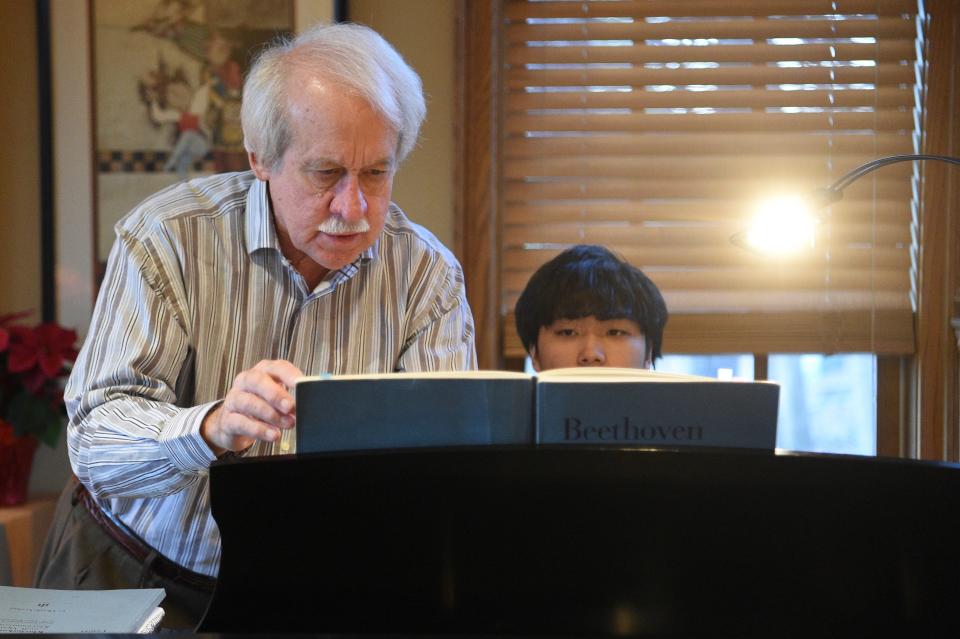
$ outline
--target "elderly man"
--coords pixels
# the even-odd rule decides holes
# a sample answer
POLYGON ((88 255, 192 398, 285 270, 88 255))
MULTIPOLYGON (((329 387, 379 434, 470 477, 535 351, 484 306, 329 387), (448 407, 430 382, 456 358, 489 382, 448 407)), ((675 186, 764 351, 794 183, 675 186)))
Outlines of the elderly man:
MULTIPOLYGON (((290 451, 296 415, 291 388, 300 374, 411 371, 475 368, 473 322, 458 262, 431 234, 411 221, 390 200, 394 171, 416 142, 425 109, 419 77, 379 34, 358 25, 321 25, 261 53, 245 82, 242 114, 245 142, 253 172, 215 175, 182 182, 147 199, 120 222, 88 336, 67 387, 69 454, 80 485, 64 494, 38 573, 37 586, 66 588, 165 587, 168 626, 193 626, 202 614, 220 562, 220 537, 208 507, 208 464, 224 454, 264 455, 290 451)), ((251 553, 269 553, 271 544, 284 542, 280 530, 251 553)))

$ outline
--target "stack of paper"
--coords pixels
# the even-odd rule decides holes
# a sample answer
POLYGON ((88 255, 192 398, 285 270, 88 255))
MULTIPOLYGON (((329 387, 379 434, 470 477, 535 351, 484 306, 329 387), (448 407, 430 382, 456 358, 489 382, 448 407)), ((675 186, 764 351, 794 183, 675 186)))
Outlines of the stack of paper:
POLYGON ((147 633, 153 631, 163 617, 163 610, 158 607, 165 595, 164 589, 72 590, 62 590, 23 588, 0 586, 0 633, 32 634, 87 633, 147 633))

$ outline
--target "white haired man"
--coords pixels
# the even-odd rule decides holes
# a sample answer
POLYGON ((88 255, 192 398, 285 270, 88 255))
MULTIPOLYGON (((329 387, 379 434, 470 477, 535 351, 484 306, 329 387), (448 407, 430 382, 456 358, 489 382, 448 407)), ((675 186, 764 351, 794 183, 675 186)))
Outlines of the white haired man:
MULTIPOLYGON (((37 586, 56 588, 165 587, 166 627, 193 627, 205 608, 219 565, 221 539, 208 507, 208 464, 224 454, 266 455, 290 451, 296 412, 291 389, 300 374, 470 369, 476 366, 472 317, 465 296, 461 266, 433 235, 410 221, 390 200, 394 172, 414 145, 426 111, 419 77, 385 40, 366 26, 324 24, 263 51, 244 84, 242 122, 252 172, 213 175, 180 183, 150 197, 120 221, 88 336, 66 388, 69 454, 79 484, 64 493, 37 575, 37 586)), ((269 552, 270 543, 284 543, 279 535, 250 552, 269 552)))

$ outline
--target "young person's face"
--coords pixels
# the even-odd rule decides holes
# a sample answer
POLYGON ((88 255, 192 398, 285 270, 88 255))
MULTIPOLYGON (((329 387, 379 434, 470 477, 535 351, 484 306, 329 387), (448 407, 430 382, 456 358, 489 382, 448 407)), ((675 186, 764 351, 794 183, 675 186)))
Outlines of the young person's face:
POLYGON ((639 368, 651 368, 651 359, 647 351, 645 335, 637 323, 629 319, 618 319, 600 320, 593 316, 576 319, 560 319, 545 327, 541 327, 536 346, 531 355, 534 367, 538 371, 564 367, 597 366, 639 368))

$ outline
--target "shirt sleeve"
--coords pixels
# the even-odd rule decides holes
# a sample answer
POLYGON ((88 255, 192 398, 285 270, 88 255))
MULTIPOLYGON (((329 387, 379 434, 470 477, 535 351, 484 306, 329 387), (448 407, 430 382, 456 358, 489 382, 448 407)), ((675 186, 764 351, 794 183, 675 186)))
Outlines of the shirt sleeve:
POLYGON ((64 392, 69 420, 67 432, 70 459, 75 474, 98 497, 151 497, 174 493, 204 477, 214 456, 200 434, 202 420, 215 403, 189 407, 184 396, 192 382, 194 354, 185 321, 183 294, 165 274, 175 271, 170 254, 158 249, 156 244, 140 241, 121 230, 112 250, 89 330, 64 392))
POLYGON ((412 372, 455 370, 472 370, 477 368, 474 320, 466 297, 463 272, 459 264, 439 260, 433 269, 428 269, 422 281, 410 288, 416 293, 412 305, 415 310, 412 335, 407 338, 398 361, 397 370, 412 372))

